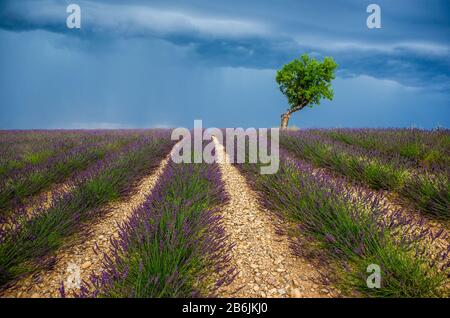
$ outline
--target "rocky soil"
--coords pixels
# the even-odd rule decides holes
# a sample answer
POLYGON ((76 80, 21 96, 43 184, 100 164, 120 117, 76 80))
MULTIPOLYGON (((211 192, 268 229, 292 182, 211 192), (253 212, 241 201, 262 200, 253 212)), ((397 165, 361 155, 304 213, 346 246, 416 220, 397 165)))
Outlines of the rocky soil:
POLYGON ((216 147, 225 188, 230 198, 229 202, 222 210, 224 221, 224 226, 230 237, 231 242, 236 244, 232 254, 232 261, 239 274, 231 284, 220 288, 218 292, 219 297, 274 297, 281 298, 294 297, 298 298, 305 297, 336 297, 336 291, 321 282, 320 275, 313 265, 306 260, 295 256, 291 251, 288 236, 277 233, 276 228, 287 228, 282 220, 260 206, 257 199, 257 194, 250 188, 245 179, 235 167, 229 163, 223 147, 216 141, 216 147))

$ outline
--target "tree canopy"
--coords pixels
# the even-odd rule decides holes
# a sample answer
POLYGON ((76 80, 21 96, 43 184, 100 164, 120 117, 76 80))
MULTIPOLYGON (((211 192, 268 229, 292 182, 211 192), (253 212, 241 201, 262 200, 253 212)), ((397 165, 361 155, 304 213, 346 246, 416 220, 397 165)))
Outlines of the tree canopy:
POLYGON ((337 65, 331 57, 326 57, 323 62, 318 61, 305 54, 299 59, 295 59, 291 62, 283 66, 283 68, 277 72, 276 80, 282 93, 287 97, 291 113, 301 109, 306 106, 319 105, 322 98, 333 99, 333 90, 331 86, 331 80, 335 78, 334 72, 337 67, 337 65))

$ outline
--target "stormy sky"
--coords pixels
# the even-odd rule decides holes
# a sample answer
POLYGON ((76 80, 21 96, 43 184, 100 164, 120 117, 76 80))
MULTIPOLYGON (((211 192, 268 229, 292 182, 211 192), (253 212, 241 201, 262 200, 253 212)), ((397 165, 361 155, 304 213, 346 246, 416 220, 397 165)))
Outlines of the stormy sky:
POLYGON ((279 92, 275 79, 276 69, 305 52, 319 59, 331 55, 340 66, 333 84, 335 94, 334 101, 323 101, 320 106, 295 113, 290 124, 300 127, 412 127, 431 128, 450 125, 450 1, 374 0, 370 1, 354 0, 328 1, 266 0, 64 1, 0 0, 0 129, 61 128, 120 128, 192 126, 194 119, 202 119, 206 127, 270 127, 279 125, 280 114, 288 108, 286 98, 279 92), (66 6, 76 2, 81 8, 81 29, 68 29, 66 25, 66 6), (368 29, 366 8, 371 2, 381 6, 381 29, 368 29))

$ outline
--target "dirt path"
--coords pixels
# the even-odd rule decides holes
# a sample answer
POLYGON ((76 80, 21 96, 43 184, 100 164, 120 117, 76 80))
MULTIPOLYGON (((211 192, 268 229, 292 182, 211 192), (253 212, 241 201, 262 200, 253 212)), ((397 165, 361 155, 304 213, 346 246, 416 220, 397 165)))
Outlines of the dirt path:
POLYGON ((160 164, 156 171, 142 180, 138 186, 135 194, 125 201, 112 204, 106 208, 110 212, 92 226, 91 231, 92 235, 88 238, 80 243, 60 250, 56 253, 56 262, 53 268, 49 270, 44 270, 32 275, 25 277, 19 281, 10 288, 2 293, 0 297, 42 298, 55 297, 60 297, 59 289, 63 280, 65 284, 66 297, 73 296, 73 293, 78 291, 78 287, 75 283, 76 279, 71 279, 79 273, 80 280, 88 281, 91 272, 100 273, 102 268, 103 251, 108 251, 110 246, 110 238, 117 236, 118 225, 124 222, 131 214, 133 210, 145 201, 145 199, 150 193, 171 157, 167 156, 160 164), (96 244, 101 252, 99 253, 94 252, 96 244))
POLYGON ((239 273, 235 280, 229 285, 221 288, 218 292, 219 297, 333 297, 335 293, 326 286, 320 283, 319 274, 312 264, 294 255, 290 249, 288 237, 277 233, 276 227, 286 228, 288 224, 283 224, 281 220, 260 206, 257 199, 257 195, 248 185, 236 167, 228 163, 228 158, 223 147, 215 140, 219 164, 226 190, 230 198, 229 203, 223 208, 224 226, 232 241, 236 245, 232 252, 232 262, 239 273))

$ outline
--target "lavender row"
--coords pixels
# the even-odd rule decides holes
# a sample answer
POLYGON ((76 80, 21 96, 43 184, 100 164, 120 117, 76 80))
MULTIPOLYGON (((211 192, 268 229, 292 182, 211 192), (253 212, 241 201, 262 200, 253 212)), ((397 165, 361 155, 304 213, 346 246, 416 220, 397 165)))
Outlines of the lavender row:
MULTIPOLYGON (((85 283, 79 297, 131 297, 135 298, 160 297, 180 297, 211 296, 218 287, 231 281, 233 277, 233 269, 229 265, 229 252, 232 247, 228 242, 216 207, 227 202, 218 166, 203 164, 177 164, 170 162, 152 192, 143 204, 135 210, 130 218, 120 229, 118 239, 112 239, 112 250, 104 255, 104 271, 99 275, 92 275, 90 281, 85 283)), ((64 296, 64 287, 61 292, 64 296)))
POLYGON ((272 211, 288 219, 297 224, 297 231, 294 235, 293 246, 296 253, 317 263, 323 274, 345 293, 351 296, 386 297, 449 297, 448 281, 450 261, 449 256, 450 246, 446 248, 434 246, 433 242, 443 235, 442 231, 437 232, 425 227, 423 221, 417 221, 402 210, 393 211, 383 204, 381 196, 356 188, 348 189, 345 180, 313 169, 311 165, 292 159, 282 152, 280 170, 275 175, 259 175, 257 165, 247 164, 237 165, 260 195, 261 203, 272 211), (371 288, 367 283, 367 268, 374 265, 381 269, 381 288, 371 288))
POLYGON ((412 205, 425 214, 439 219, 447 223, 450 219, 450 182, 448 174, 443 170, 413 169, 398 155, 392 154, 381 157, 377 150, 369 151, 347 146, 310 131, 297 131, 283 134, 280 139, 281 145, 296 156, 312 163, 317 166, 327 168, 351 179, 363 183, 376 190, 380 189, 392 191, 398 193, 402 199, 412 205))
POLYGON ((12 177, 24 170, 30 170, 33 166, 44 164, 49 158, 59 155, 64 152, 86 143, 99 141, 107 137, 110 133, 98 133, 82 131, 3 131, 0 134, 0 176, 3 178, 12 177))
POLYGON ((9 177, 13 177, 25 170, 31 170, 35 165, 37 170, 41 166, 45 166, 47 160, 51 160, 54 156, 59 156, 65 152, 80 146, 98 143, 109 140, 118 140, 144 134, 146 134, 146 130, 41 130, 32 130, 28 131, 0 131, 0 177, 4 178, 9 177))
POLYGON ((125 135, 112 139, 110 137, 102 138, 97 141, 88 141, 84 140, 77 146, 69 150, 60 152, 58 155, 51 157, 46 161, 37 165, 28 165, 15 174, 0 181, 0 208, 4 213, 10 208, 20 206, 30 197, 44 190, 54 183, 63 181, 72 174, 85 168, 91 163, 102 158, 109 152, 113 152, 118 150, 126 144, 136 140, 137 136, 131 135, 125 135))
POLYGON ((313 133, 322 134, 342 143, 357 146, 369 150, 375 150, 385 155, 390 155, 394 154, 399 155, 414 166, 426 169, 441 170, 448 170, 450 166, 450 130, 446 129, 427 130, 413 129, 321 129, 319 130, 313 130, 313 133))
POLYGON ((130 193, 141 176, 150 173, 156 169, 160 162, 169 152, 173 145, 169 138, 169 131, 156 131, 144 137, 130 145, 118 156, 114 155, 106 158, 88 170, 76 181, 75 187, 71 192, 63 194, 57 199, 53 201, 50 207, 37 207, 32 219, 19 225, 15 231, 2 235, 0 246, 0 286, 5 286, 22 275, 31 273, 48 265, 52 260, 51 255, 73 234, 80 231, 86 223, 106 212, 102 207, 109 202, 123 198, 130 193))
MULTIPOLYGON (((91 148, 89 153, 87 148, 84 152, 77 152, 81 161, 77 167, 72 169, 70 177, 64 179, 65 188, 57 188, 52 191, 51 198, 51 202, 57 202, 63 200, 64 196, 69 195, 67 189, 75 190, 90 180, 114 167, 119 160, 129 152, 135 150, 136 146, 142 144, 143 135, 126 138, 122 138, 116 141, 110 141, 101 147, 99 146, 91 148)), ((47 195, 44 194, 40 196, 31 198, 26 197, 23 201, 15 201, 13 206, 9 212, 0 216, 0 241, 12 230, 16 230, 23 223, 45 212, 49 204, 47 195), (34 208, 30 208, 31 204, 34 208)), ((44 184, 37 184, 36 189, 44 189, 44 184)), ((162 137, 167 139, 167 136, 162 137)))

